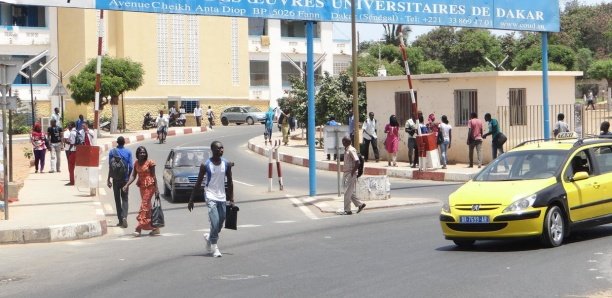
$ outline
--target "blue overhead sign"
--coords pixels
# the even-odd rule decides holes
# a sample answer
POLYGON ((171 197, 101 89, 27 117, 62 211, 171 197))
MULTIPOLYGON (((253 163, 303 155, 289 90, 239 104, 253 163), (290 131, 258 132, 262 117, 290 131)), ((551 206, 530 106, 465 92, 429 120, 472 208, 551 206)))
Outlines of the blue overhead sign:
POLYGON ((466 27, 511 30, 556 32, 560 31, 560 10, 558 0, 409 0, 405 1, 399 0, 74 0, 69 4, 63 0, 5 0, 5 2, 20 4, 80 7, 112 10, 157 13, 185 14, 241 17, 334 22, 351 22, 351 2, 356 2, 356 22, 361 23, 399 24, 441 26, 466 27))

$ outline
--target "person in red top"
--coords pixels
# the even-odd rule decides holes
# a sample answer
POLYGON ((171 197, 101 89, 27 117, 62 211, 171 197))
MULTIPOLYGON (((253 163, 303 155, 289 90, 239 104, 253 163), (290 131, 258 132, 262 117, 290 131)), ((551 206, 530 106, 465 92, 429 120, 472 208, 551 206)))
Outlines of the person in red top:
POLYGON ((141 146, 137 148, 135 155, 137 159, 134 164, 134 169, 127 184, 123 187, 123 191, 127 192, 131 184, 138 178, 137 185, 139 187, 141 196, 141 203, 139 212, 137 218, 138 224, 133 235, 138 238, 141 234, 141 230, 152 230, 149 235, 154 236, 160 234, 160 230, 152 225, 151 201, 154 194, 158 197, 159 191, 155 171, 155 162, 148 159, 148 153, 145 147, 141 146))
POLYGON ((470 115, 470 119, 468 122, 468 138, 467 143, 469 147, 469 168, 473 168, 473 158, 474 148, 476 148, 477 154, 478 164, 478 168, 481 168, 482 164, 482 145, 483 125, 481 120, 477 118, 477 114, 473 111, 470 115))
POLYGON ((45 137, 43 133, 42 134, 41 124, 37 122, 34 125, 30 138, 33 146, 33 150, 35 158, 35 173, 39 173, 39 165, 40 167, 40 173, 43 173, 44 169, 46 152, 47 148, 45 142, 45 137))

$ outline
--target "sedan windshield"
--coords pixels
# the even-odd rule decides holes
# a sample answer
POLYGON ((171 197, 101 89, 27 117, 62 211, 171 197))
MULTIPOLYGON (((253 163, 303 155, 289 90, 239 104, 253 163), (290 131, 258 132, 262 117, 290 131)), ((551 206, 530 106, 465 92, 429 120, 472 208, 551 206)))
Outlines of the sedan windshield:
POLYGON ((244 109, 248 112, 261 112, 261 110, 257 109, 259 108, 251 107, 245 107, 244 109))
POLYGON ((209 152, 207 151, 185 150, 187 151, 177 151, 175 154, 174 167, 198 167, 205 161, 210 157, 209 152))
POLYGON ((524 180, 545 179, 555 176, 567 156, 567 151, 557 150, 532 150, 528 151, 518 151, 505 153, 495 160, 478 174, 473 181, 501 181, 524 180))

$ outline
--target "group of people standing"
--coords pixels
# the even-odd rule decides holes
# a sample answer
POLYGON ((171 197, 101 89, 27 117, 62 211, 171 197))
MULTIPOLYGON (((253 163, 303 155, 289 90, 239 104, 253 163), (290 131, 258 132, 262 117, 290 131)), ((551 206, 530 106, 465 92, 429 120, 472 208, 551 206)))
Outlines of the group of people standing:
MULTIPOLYGON (((195 118, 197 127, 201 127, 202 123, 203 110, 199 104, 195 107, 193 111, 193 115, 195 118)), ((207 110, 206 111, 206 116, 209 124, 208 127, 209 129, 213 129, 215 116, 214 112, 210 105, 209 105, 207 110)))
MULTIPOLYGON (((418 134, 434 134, 440 155, 440 163, 443 170, 448 166, 448 151, 451 147, 452 139, 452 127, 446 115, 441 116, 441 122, 437 122, 435 114, 429 114, 426 124, 422 111, 411 117, 404 123, 404 130, 407 134, 408 162, 413 169, 419 166, 419 148, 416 138, 418 134)), ((474 167, 474 150, 477 154, 477 167, 482 167, 482 142, 488 136, 492 136, 492 153, 493 159, 504 152, 503 146, 507 138, 501 131, 498 121, 492 117, 489 112, 484 115, 485 121, 488 125, 488 133, 483 132, 483 123, 473 111, 468 122, 468 133, 467 144, 469 148, 469 167, 474 167)), ((385 149, 388 153, 388 166, 397 167, 397 155, 401 139, 400 130, 400 125, 395 115, 391 115, 388 123, 383 127, 386 135, 384 142, 385 149)), ((370 112, 362 127, 363 143, 361 150, 365 160, 369 160, 369 148, 371 144, 377 163, 380 158, 377 142, 377 123, 373 112, 370 112)))
POLYGON ((61 151, 65 152, 68 163, 69 173, 69 181, 66 185, 75 185, 74 171, 76 163, 76 147, 80 145, 95 145, 96 138, 93 130, 89 129, 89 125, 82 114, 76 121, 69 122, 64 130, 60 125, 61 124, 59 112, 59 108, 55 108, 51 117, 50 124, 45 133, 43 133, 41 124, 37 121, 33 126, 30 136, 30 140, 33 147, 35 173, 44 173, 46 157, 46 151, 50 151, 50 168, 49 173, 61 172, 61 151))

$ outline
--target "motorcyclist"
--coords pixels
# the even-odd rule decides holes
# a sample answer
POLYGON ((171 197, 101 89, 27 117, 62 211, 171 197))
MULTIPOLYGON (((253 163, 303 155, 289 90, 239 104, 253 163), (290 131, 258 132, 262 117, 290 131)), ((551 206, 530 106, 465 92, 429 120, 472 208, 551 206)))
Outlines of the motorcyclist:
POLYGON ((145 116, 144 115, 143 125, 143 129, 148 129, 154 126, 154 121, 156 120, 152 118, 150 112, 147 112, 145 116))
POLYGON ((157 131, 158 139, 160 142, 164 142, 166 138, 167 134, 167 130, 169 121, 167 117, 163 114, 163 110, 159 110, 159 115, 156 119, 155 122, 157 127, 157 131))

